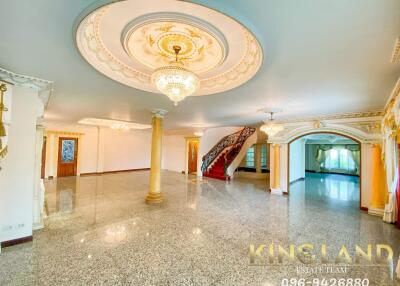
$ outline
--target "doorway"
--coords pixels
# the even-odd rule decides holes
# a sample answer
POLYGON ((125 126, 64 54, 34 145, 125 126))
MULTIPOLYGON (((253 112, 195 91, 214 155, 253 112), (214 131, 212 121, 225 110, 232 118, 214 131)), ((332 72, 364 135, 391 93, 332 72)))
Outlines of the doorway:
POLYGON ((188 173, 191 174, 197 173, 197 166, 198 156, 199 140, 197 139, 192 139, 188 140, 188 152, 187 156, 188 160, 188 173))
POLYGON ((78 147, 78 140, 79 139, 75 138, 59 137, 58 160, 57 175, 58 177, 77 176, 78 147))
POLYGON ((312 200, 326 203, 332 206, 338 206, 340 205, 352 208, 361 208, 361 146, 360 142, 345 135, 333 133, 314 133, 301 136, 291 141, 288 147, 288 186, 291 196, 300 196, 307 200, 312 200))

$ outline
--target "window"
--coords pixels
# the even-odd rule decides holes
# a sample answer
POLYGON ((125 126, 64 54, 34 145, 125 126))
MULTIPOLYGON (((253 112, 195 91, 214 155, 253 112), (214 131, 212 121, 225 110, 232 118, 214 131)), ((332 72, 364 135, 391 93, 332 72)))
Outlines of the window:
POLYGON ((263 169, 267 169, 267 146, 268 145, 264 144, 261 147, 261 168, 263 169))
POLYGON ((245 166, 248 167, 254 168, 255 166, 254 156, 255 154, 255 150, 254 145, 247 150, 247 151, 245 159, 245 166))
POLYGON ((326 154, 325 164, 324 165, 325 169, 330 170, 337 170, 344 171, 348 172, 356 170, 356 166, 351 153, 350 151, 344 148, 339 148, 341 149, 332 149, 327 151, 326 154))
POLYGON ((62 163, 70 163, 74 162, 75 144, 75 140, 63 140, 62 142, 61 153, 61 157, 62 163))

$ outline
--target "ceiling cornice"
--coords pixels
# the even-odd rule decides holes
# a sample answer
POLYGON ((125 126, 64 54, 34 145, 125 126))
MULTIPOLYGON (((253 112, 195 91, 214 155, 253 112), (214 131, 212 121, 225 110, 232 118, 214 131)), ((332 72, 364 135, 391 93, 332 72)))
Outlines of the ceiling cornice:
POLYGON ((311 117, 303 117, 294 119, 286 120, 279 121, 279 122, 284 123, 297 123, 301 122, 318 121, 332 120, 351 119, 382 117, 384 114, 384 110, 375 110, 371 111, 361 112, 349 113, 335 114, 323 116, 311 117))
POLYGON ((53 91, 53 82, 46 80, 33 77, 14 73, 5 69, 0 68, 0 80, 7 82, 16 86, 26 87, 29 88, 34 89, 38 91, 38 95, 40 99, 43 103, 45 108, 46 108, 48 104, 53 91))

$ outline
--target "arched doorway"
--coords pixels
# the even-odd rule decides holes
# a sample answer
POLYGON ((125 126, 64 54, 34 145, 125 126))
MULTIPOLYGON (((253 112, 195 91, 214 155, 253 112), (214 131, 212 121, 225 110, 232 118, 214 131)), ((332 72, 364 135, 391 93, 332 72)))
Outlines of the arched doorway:
MULTIPOLYGON (((362 173, 361 160, 362 156, 361 141, 357 138, 341 133, 329 131, 314 131, 302 134, 293 138, 288 142, 287 155, 287 186, 288 194, 290 194, 291 184, 295 185, 297 180, 301 179, 306 180, 310 183, 312 177, 318 177, 322 181, 332 174, 341 180, 346 176, 353 176, 358 178, 347 177, 345 181, 355 182, 352 186, 354 191, 355 185, 357 189, 358 199, 357 205, 362 209, 361 204, 362 199, 361 184, 362 173), (319 154, 325 154, 317 159, 317 153, 313 154, 308 158, 315 158, 319 170, 308 170, 305 162, 309 149, 313 150, 318 149, 319 154), (314 143, 310 143, 315 145, 307 146, 304 140, 312 140, 316 138, 314 143), (309 174, 307 177, 307 171, 318 173, 315 175, 309 174), (304 176, 297 168, 303 168, 304 176), (333 139, 333 141, 329 141, 329 138, 333 139), (319 146, 316 148, 310 148, 313 147, 319 146)), ((339 187, 344 186, 341 181, 339 187)), ((326 189, 327 193, 332 190, 326 189)))

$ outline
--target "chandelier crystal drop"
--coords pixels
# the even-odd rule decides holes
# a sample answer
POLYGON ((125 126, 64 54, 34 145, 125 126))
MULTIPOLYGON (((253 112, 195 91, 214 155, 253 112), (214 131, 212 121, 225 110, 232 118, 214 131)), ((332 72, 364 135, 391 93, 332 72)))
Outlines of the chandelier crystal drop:
POLYGON ((184 68, 181 63, 178 62, 178 55, 181 48, 178 46, 173 46, 176 54, 176 62, 171 63, 171 65, 167 66, 161 67, 155 70, 152 75, 152 81, 160 92, 164 94, 177 105, 177 103, 196 92, 200 85, 200 80, 196 74, 184 68))
POLYGON ((270 112, 270 118, 265 124, 260 127, 260 130, 268 135, 268 137, 274 136, 275 135, 284 129, 284 127, 280 124, 275 123, 275 122, 273 119, 273 112, 270 112))

